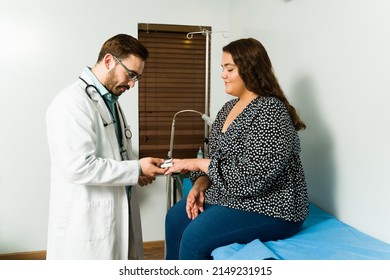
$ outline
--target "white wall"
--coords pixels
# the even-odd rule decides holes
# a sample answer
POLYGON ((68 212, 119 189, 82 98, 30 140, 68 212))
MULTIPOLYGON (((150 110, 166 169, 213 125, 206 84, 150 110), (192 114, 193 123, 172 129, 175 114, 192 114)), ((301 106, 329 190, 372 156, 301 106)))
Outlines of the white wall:
POLYGON ((305 167, 311 199, 320 206, 334 214, 339 218, 365 232, 390 243, 390 192, 388 174, 390 167, 390 131, 389 127, 390 115, 389 105, 390 101, 390 38, 389 34, 390 18, 390 2, 386 0, 293 0, 289 1, 275 0, 242 0, 230 2, 230 13, 231 33, 235 37, 256 37, 264 43, 273 62, 275 71, 285 92, 301 114, 308 126, 307 130, 301 133, 303 162, 305 167))
MULTIPOLYGON (((0 141, 0 253, 46 250, 49 186, 49 161, 44 118, 45 111, 49 103, 58 91, 75 80, 85 66, 93 66, 103 41, 118 33, 127 33, 137 36, 137 23, 156 23, 212 26, 214 30, 225 30, 227 19, 227 2, 223 0, 211 1, 206 0, 134 1, 126 1, 66 0, 6 1, 0 0, 0 60, 2 66, 0 70, 1 88, 0 117, 2 121, 2 130, 0 141)), ((165 181, 162 177, 154 184, 141 190, 141 211, 145 241, 164 239, 165 181)), ((120 98, 133 131, 138 131, 138 108, 137 90, 120 98)), ((212 43, 212 54, 217 53, 227 40, 221 36, 215 36, 212 43)), ((215 63, 216 55, 211 62, 220 70, 219 61, 215 63)), ((223 93, 222 83, 214 88, 223 93)), ((134 143, 138 147, 137 134, 134 143)), ((214 96, 210 102, 216 101, 214 96)))
MULTIPOLYGON (((0 60, 2 66, 0 70, 1 88, 0 117, 3 125, 0 144, 0 253, 45 250, 47 225, 49 189, 49 165, 44 118, 46 107, 58 91, 76 79, 84 66, 94 64, 101 45, 108 37, 118 33, 137 34, 137 24, 141 22, 212 26, 214 31, 230 31, 228 39, 217 33, 212 36, 211 63, 211 115, 213 116, 227 99, 220 77, 220 65, 221 47, 231 40, 251 36, 260 39, 268 50, 283 88, 309 126, 301 135, 304 162, 312 200, 341 219, 378 238, 390 242, 389 208, 388 199, 390 195, 386 175, 388 167, 390 136, 387 123, 390 113, 386 106, 390 99, 388 77, 390 40, 386 28, 390 23, 387 16, 390 6, 386 0, 354 0, 291 0, 246 0, 234 1, 216 0, 126 1, 60 0, 8 1, 0 0, 0 60)), ((144 240, 162 240, 165 205, 165 179, 160 177, 154 185, 142 189, 141 196, 144 240)), ((137 93, 133 92, 120 98, 134 132, 138 130, 137 93)), ((134 140, 137 147, 138 140, 135 135, 134 140)))

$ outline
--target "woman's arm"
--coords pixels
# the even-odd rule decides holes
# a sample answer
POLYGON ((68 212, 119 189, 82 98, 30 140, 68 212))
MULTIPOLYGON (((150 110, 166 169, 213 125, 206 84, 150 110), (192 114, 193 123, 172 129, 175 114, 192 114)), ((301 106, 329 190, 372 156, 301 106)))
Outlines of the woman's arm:
POLYGON ((172 165, 167 171, 165 174, 166 175, 173 173, 182 173, 182 174, 186 173, 190 171, 202 171, 207 174, 208 172, 208 168, 210 163, 210 159, 196 158, 192 159, 173 159, 172 161, 172 165))

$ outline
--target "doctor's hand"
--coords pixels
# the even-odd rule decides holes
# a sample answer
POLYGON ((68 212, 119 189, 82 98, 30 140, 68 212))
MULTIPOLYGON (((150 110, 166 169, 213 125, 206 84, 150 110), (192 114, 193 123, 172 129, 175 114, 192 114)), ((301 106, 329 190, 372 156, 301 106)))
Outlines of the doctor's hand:
POLYGON ((141 169, 141 174, 139 178, 139 184, 142 186, 152 183, 156 178, 156 175, 161 174, 161 175, 166 173, 167 168, 163 168, 157 167, 164 162, 164 159, 148 157, 139 160, 139 162, 141 169))
POLYGON ((141 175, 139 178, 138 183, 140 186, 144 186, 149 184, 153 182, 156 178, 156 177, 145 176, 141 175))

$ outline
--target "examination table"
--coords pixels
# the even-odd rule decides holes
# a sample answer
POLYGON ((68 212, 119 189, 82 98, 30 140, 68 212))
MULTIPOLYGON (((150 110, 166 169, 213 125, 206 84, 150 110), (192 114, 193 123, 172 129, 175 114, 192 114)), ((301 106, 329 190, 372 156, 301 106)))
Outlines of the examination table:
POLYGON ((236 243, 221 247, 215 249, 212 253, 213 258, 217 260, 243 260, 274 259, 297 260, 390 260, 390 244, 374 238, 342 222, 323 210, 311 203, 310 206, 310 213, 303 225, 302 230, 292 237, 283 240, 271 241, 263 243, 258 240, 254 240, 247 244, 238 244, 236 243))

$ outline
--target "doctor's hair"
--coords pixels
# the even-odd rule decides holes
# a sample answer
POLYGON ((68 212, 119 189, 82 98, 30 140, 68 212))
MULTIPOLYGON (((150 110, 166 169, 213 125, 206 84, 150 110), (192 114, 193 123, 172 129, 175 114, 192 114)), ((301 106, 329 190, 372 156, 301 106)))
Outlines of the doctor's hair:
POLYGON ((106 41, 101 48, 97 61, 98 64, 108 52, 119 59, 124 59, 130 55, 134 55, 144 61, 146 61, 149 55, 149 52, 147 48, 135 38, 130 35, 124 34, 118 34, 111 38, 106 41))
POLYGON ((305 123, 301 120, 294 107, 289 102, 284 94, 274 73, 272 64, 266 50, 262 44, 257 40, 253 38, 249 38, 245 39, 241 39, 234 41, 223 47, 223 52, 231 54, 233 60, 238 69, 239 74, 247 89, 261 96, 276 97, 284 103, 291 117, 295 130, 298 131, 306 128, 305 123))

